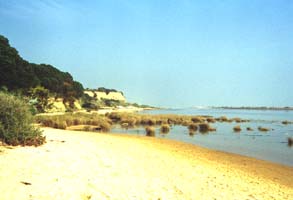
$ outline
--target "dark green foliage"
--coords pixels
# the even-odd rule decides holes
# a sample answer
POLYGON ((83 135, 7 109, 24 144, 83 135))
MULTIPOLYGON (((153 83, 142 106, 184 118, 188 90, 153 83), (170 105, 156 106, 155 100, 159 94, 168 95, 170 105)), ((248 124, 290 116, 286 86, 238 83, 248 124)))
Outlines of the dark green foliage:
POLYGON ((21 100, 11 95, 0 92, 0 140, 7 144, 12 145, 33 145, 37 146, 43 144, 45 141, 45 137, 43 137, 40 130, 32 126, 33 119, 29 109, 28 105, 21 100))
POLYGON ((116 107, 121 105, 121 101, 117 100, 110 99, 106 99, 102 98, 101 100, 105 106, 110 107, 116 107))
POLYGON ((30 96, 36 101, 32 101, 32 106, 33 104, 38 111, 39 112, 44 112, 47 107, 48 107, 49 91, 43 87, 39 86, 35 88, 31 88, 29 92, 30 96))
POLYGON ((108 89, 103 87, 99 87, 96 91, 102 92, 106 92, 104 93, 109 94, 111 92, 119 92, 117 90, 113 89, 108 89))
POLYGON ((83 96, 83 87, 80 83, 73 80, 72 76, 68 73, 63 72, 50 65, 42 64, 39 65, 27 62, 20 57, 16 49, 10 46, 8 39, 0 35, 0 86, 5 86, 9 91, 21 90, 26 93, 29 89, 40 85, 47 89, 52 93, 56 93, 60 97, 66 96, 65 97, 71 96, 77 98, 83 96))

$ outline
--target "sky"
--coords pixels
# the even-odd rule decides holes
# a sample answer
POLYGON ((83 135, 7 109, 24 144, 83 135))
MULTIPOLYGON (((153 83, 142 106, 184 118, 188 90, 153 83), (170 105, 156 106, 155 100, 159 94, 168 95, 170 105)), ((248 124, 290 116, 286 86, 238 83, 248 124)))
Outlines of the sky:
POLYGON ((82 1, 64 0, 0 0, 0 34, 8 38, 11 45, 17 49, 22 57, 30 62, 51 64, 61 70, 69 72, 73 75, 74 79, 82 83, 85 88, 107 87, 123 91, 128 101, 151 105, 177 108, 195 106, 293 106, 293 1, 289 0, 177 0, 86 0, 82 1))

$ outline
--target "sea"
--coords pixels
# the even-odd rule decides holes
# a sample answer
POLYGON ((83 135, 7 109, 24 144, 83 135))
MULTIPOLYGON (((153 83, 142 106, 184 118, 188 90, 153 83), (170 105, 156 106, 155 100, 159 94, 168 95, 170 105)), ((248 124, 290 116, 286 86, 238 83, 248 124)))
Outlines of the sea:
MULTIPOLYGON (((176 125, 172 126, 170 132, 167 134, 160 134, 160 126, 156 127, 156 136, 154 137, 166 138, 193 144, 211 149, 243 155, 273 162, 289 166, 293 166, 293 147, 288 146, 288 137, 293 137, 293 124, 285 125, 281 122, 286 120, 293 122, 293 111, 277 110, 249 110, 231 109, 209 108, 186 108, 184 109, 170 109, 148 110, 143 111, 140 113, 157 115, 158 114, 167 114, 190 115, 194 116, 199 115, 206 115, 216 117, 225 116, 229 118, 233 118, 237 117, 250 120, 249 122, 238 123, 234 122, 230 123, 224 122, 220 122, 212 123, 211 125, 216 128, 216 131, 205 134, 195 133, 194 135, 190 135, 187 127, 176 125), (240 124, 242 131, 237 133, 233 131, 233 127, 240 124), (271 129, 267 132, 261 132, 257 129, 261 126, 271 129), (247 131, 246 127, 251 127, 254 131, 247 131)), ((137 127, 129 129, 125 129, 118 126, 116 126, 110 131, 114 133, 121 133, 142 135, 146 135, 144 127, 137 127)))

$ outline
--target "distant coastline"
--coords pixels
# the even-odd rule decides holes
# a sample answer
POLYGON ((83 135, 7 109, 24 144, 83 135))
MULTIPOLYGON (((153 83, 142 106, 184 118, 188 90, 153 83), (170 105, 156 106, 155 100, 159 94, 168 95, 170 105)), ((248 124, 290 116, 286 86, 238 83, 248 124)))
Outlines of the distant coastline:
POLYGON ((228 109, 243 110, 273 110, 288 111, 293 111, 293 107, 267 107, 263 106, 259 107, 251 107, 247 106, 239 107, 221 106, 223 107, 213 107, 211 108, 218 109, 228 109))

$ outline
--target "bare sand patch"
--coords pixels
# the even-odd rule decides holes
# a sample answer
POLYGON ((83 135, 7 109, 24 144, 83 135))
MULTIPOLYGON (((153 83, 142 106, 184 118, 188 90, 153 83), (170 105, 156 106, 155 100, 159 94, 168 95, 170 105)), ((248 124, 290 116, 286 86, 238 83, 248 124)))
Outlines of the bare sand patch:
POLYGON ((211 150, 184 143, 163 139, 135 136, 69 131, 45 128, 44 133, 47 138, 47 143, 40 147, 17 147, 9 148, 0 146, 0 199, 128 199, 292 199, 293 193, 293 167, 289 167, 238 155, 211 150))

